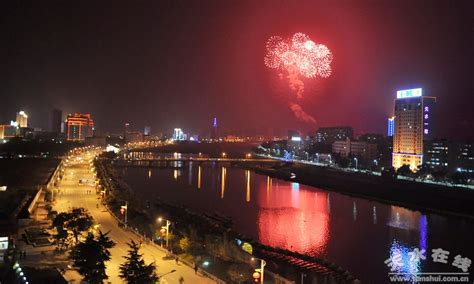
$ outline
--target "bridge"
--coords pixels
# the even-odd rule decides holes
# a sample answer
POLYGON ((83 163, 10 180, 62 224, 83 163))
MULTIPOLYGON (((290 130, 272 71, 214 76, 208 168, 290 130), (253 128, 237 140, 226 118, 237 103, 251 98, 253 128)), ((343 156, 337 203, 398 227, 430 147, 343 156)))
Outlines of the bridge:
POLYGON ((286 163, 279 160, 274 159, 260 158, 220 158, 198 157, 184 157, 182 158, 162 158, 140 159, 131 158, 129 159, 118 159, 111 162, 116 166, 129 167, 129 166, 140 167, 179 168, 184 167, 186 164, 191 163, 201 164, 206 163, 227 163, 232 165, 247 164, 257 165, 274 164, 279 164, 286 163))

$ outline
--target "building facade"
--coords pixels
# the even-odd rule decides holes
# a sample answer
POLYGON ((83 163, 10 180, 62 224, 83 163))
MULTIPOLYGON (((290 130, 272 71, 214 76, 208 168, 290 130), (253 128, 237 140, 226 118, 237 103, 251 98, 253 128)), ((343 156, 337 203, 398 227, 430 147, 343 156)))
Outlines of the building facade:
POLYGON ((394 133, 394 129, 395 117, 393 116, 388 118, 387 132, 387 136, 389 137, 393 137, 394 133))
POLYGON ((397 169, 404 165, 408 165, 413 172, 423 163, 423 159, 424 141, 431 138, 432 134, 432 110, 437 98, 431 97, 423 96, 421 88, 413 89, 397 91, 397 97, 395 101, 395 117, 393 143, 392 166, 397 169))
POLYGON ((7 140, 17 136, 18 132, 18 128, 16 126, 10 125, 0 125, 0 140, 7 140))
POLYGON ((473 143, 469 142, 456 142, 452 144, 450 152, 451 153, 450 157, 449 170, 464 173, 468 173, 472 175, 474 174, 474 150, 473 143))
POLYGON ((364 141, 354 141, 347 139, 343 141, 335 141, 332 145, 332 153, 338 154, 342 157, 346 158, 350 156, 361 157, 364 161, 368 162, 372 161, 378 157, 377 144, 364 141))
POLYGON ((81 142, 85 140, 86 137, 92 137, 94 129, 94 123, 92 119, 90 114, 83 114, 75 113, 73 114, 68 114, 66 119, 67 137, 67 141, 77 141, 81 142))
POLYGON ((23 111, 18 111, 16 115, 16 122, 18 127, 28 127, 28 115, 23 111))
POLYGON ((51 118, 50 126, 51 132, 57 133, 61 133, 62 131, 62 125, 63 121, 62 116, 62 111, 58 109, 54 109, 51 111, 51 115, 50 120, 51 118))
POLYGON ((432 140, 428 141, 425 141, 424 146, 424 164, 431 169, 443 171, 445 170, 447 171, 452 158, 451 159, 449 148, 452 148, 451 143, 446 140, 432 140))
POLYGON ((211 134, 210 138, 213 140, 215 140, 219 138, 218 130, 217 117, 215 117, 214 116, 211 130, 211 134))
POLYGON ((315 136, 316 142, 319 143, 327 144, 331 145, 335 141, 345 140, 348 139, 352 140, 353 138, 353 131, 352 127, 342 126, 344 127, 327 127, 319 128, 316 133, 315 136))

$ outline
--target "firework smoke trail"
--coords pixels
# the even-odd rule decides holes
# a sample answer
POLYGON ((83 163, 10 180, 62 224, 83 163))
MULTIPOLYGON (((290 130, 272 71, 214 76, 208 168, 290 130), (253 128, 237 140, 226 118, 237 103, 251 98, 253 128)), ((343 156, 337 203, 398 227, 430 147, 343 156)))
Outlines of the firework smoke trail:
POLYGON ((330 65, 332 61, 332 55, 329 49, 324 45, 315 43, 306 35, 302 33, 295 33, 291 39, 285 40, 278 36, 274 36, 269 39, 266 46, 267 50, 264 60, 265 65, 269 68, 286 70, 288 74, 286 77, 288 81, 289 87, 294 93, 296 97, 296 101, 289 102, 290 108, 298 119, 307 122, 315 123, 315 119, 304 111, 298 102, 303 98, 304 88, 304 82, 300 79, 300 75, 307 78, 321 77, 325 78, 331 76, 331 69, 330 65))

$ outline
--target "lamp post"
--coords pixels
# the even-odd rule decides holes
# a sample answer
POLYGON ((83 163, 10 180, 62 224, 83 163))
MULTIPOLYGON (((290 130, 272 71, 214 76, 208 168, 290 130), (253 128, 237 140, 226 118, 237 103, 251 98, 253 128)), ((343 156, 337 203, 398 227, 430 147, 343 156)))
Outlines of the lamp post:
POLYGON ((125 205, 122 205, 120 210, 123 215, 124 213, 124 220, 125 226, 127 226, 127 222, 128 208, 128 203, 126 200, 125 205))
POLYGON ((306 277, 306 274, 305 273, 301 273, 301 280, 300 284, 303 284, 304 282, 304 277, 306 277))
POLYGON ((317 161, 316 163, 319 164, 319 153, 316 153, 317 161))
MULTIPOLYGON (((171 224, 171 222, 169 220, 165 219, 166 223, 166 225, 161 227, 163 228, 161 229, 165 229, 166 231, 166 246, 168 249, 169 241, 169 227, 171 224)), ((157 221, 161 223, 163 220, 163 218, 159 217, 157 221)))
POLYGON ((266 261, 262 259, 254 257, 251 258, 252 261, 259 260, 260 260, 260 268, 254 270, 257 272, 260 273, 260 283, 264 284, 264 268, 266 265, 266 261))
POLYGON ((355 163, 355 167, 357 171, 358 168, 358 161, 357 157, 354 157, 355 163))

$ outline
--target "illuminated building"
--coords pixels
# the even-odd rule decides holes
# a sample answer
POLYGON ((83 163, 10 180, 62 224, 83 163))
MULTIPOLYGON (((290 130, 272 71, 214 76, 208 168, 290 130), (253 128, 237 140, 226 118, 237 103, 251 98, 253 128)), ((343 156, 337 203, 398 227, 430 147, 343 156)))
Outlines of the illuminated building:
POLYGON ((18 129, 19 128, 13 125, 0 125, 0 140, 6 140, 14 137, 17 136, 18 129))
POLYGON ((452 171, 463 173, 470 173, 472 178, 474 173, 474 155, 473 150, 474 150, 473 146, 471 142, 458 142, 452 144, 450 151, 450 162, 449 166, 452 171))
POLYGON ((27 121, 28 119, 28 115, 23 111, 19 111, 16 115, 16 122, 19 128, 20 127, 27 127, 28 125, 27 121))
POLYGON ((145 126, 144 129, 144 133, 142 134, 146 135, 149 135, 151 131, 151 127, 149 126, 145 126))
POLYGON ((50 128, 51 126, 51 131, 55 133, 61 133, 62 131, 62 111, 58 109, 53 109, 51 113, 51 123, 50 128))
POLYGON ((299 131, 295 130, 288 130, 288 140, 291 140, 293 136, 294 137, 300 137, 301 135, 299 131))
POLYGON ((181 141, 186 140, 185 134, 183 132, 181 128, 175 128, 174 130, 172 139, 176 141, 181 141))
POLYGON ((130 122, 129 124, 128 122, 124 124, 124 135, 129 132, 130 132, 130 122))
POLYGON ((211 130, 211 139, 214 140, 219 138, 218 135, 218 128, 217 119, 215 116, 213 119, 213 122, 211 130))
POLYGON ((394 132, 394 128, 395 118, 393 115, 392 117, 388 118, 387 135, 389 137, 393 137, 394 132))
POLYGON ((331 145, 334 141, 350 139, 353 139, 353 132, 352 127, 322 127, 324 128, 319 128, 316 133, 316 142, 319 143, 327 144, 331 145))
POLYGON ((344 141, 335 141, 332 145, 332 152, 339 154, 343 157, 355 156, 363 158, 366 161, 371 161, 377 158, 378 154, 377 148, 377 144, 364 141, 351 141, 349 138, 344 141))
POLYGON ((449 162, 449 153, 450 143, 446 140, 434 140, 430 141, 425 141, 424 146, 424 162, 429 168, 439 170, 444 170, 448 168, 449 162))
POLYGON ((423 161, 426 166, 436 171, 449 172, 474 173, 474 157, 472 143, 466 142, 455 142, 442 139, 436 140, 425 141, 424 148, 424 154, 423 161))
POLYGON ((86 137, 93 137, 94 123, 90 114, 83 114, 75 113, 73 114, 68 114, 66 119, 67 135, 67 141, 84 141, 86 137))
POLYGON ((409 165, 410 169, 414 172, 423 162, 424 141, 432 136, 432 109, 437 98, 431 97, 423 96, 421 87, 415 89, 401 90, 397 91, 397 97, 395 101, 395 117, 393 143, 392 165, 396 170, 403 165, 409 165))

